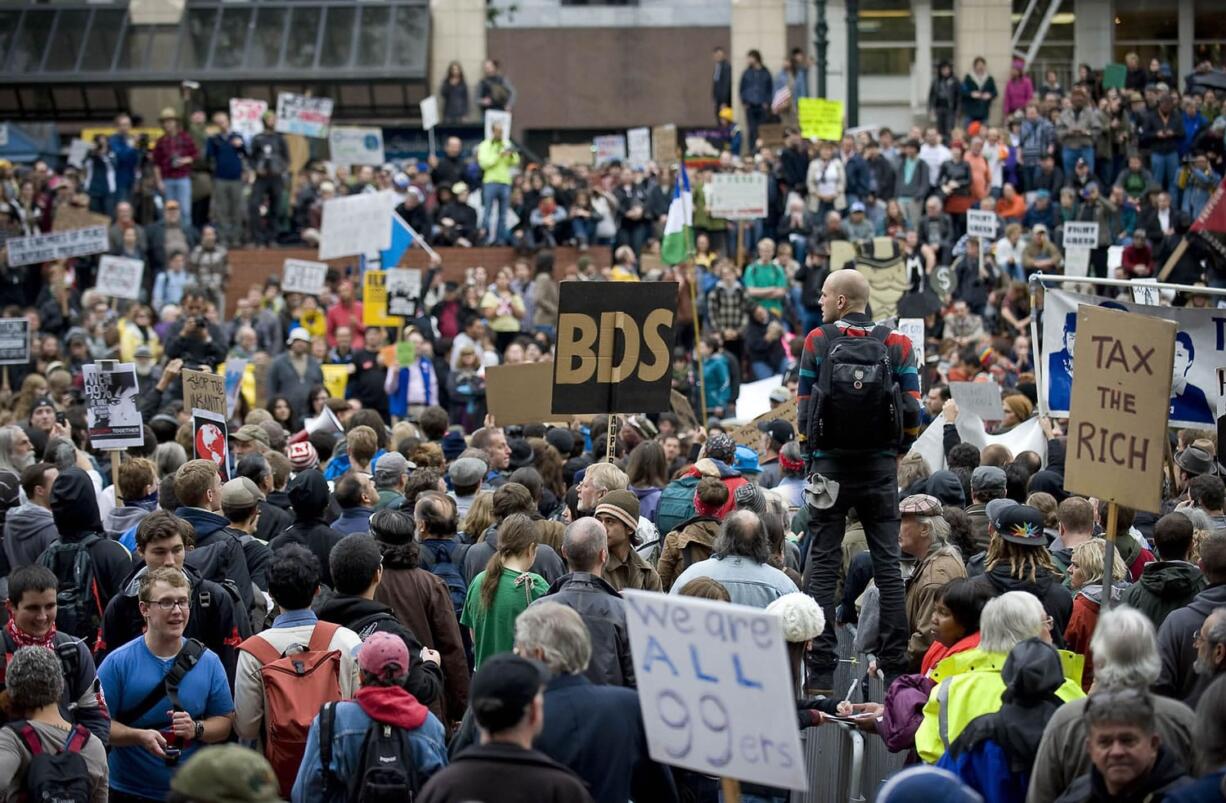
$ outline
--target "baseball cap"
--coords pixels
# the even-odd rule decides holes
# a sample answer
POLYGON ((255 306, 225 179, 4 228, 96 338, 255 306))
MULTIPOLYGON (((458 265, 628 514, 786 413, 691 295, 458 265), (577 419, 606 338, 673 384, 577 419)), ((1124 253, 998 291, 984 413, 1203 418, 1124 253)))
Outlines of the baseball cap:
POLYGON ((316 468, 319 464, 319 457, 313 445, 306 441, 288 444, 286 455, 290 462, 292 471, 297 473, 316 468))
POLYGON ((451 190, 453 194, 458 195, 467 192, 469 188, 466 183, 461 181, 456 183, 452 185, 451 190))
POLYGON ((768 397, 770 402, 780 403, 780 404, 788 402, 791 398, 791 393, 784 385, 771 390, 768 397))
POLYGON ((521 721, 527 708, 549 680, 548 670, 540 663, 508 652, 495 655, 486 659, 473 677, 469 691, 469 701, 478 725, 490 732, 497 733, 507 730, 521 721))
POLYGON ((230 480, 223 484, 221 502, 224 507, 243 508, 252 507, 265 498, 263 494, 253 480, 247 477, 240 477, 230 480))
POLYGON ((735 461, 733 467, 742 474, 757 474, 761 472, 758 455, 756 451, 748 446, 738 445, 735 451, 735 461))
POLYGON ((1046 234, 1048 231, 1047 225, 1040 223, 1033 225, 1032 232, 1037 233, 1041 232, 1046 234))
POLYGON ((891 778, 882 786, 877 796, 878 803, 928 803, 932 801, 943 801, 943 803, 983 803, 983 798, 976 792, 964 784, 958 776, 948 770, 932 766, 918 765, 902 771, 891 778))
POLYGON ((174 775, 170 784, 171 790, 200 803, 281 803, 277 778, 269 762, 260 752, 235 744, 203 746, 174 775))
POLYGON ((851 204, 850 211, 852 213, 861 212, 861 213, 865 212, 865 206, 862 202, 856 201, 851 204))
POLYGON ((406 474, 409 467, 409 462, 400 452, 387 452, 379 458, 375 467, 374 476, 378 478, 396 478, 406 474))
POLYGON ((298 340, 309 344, 311 340, 309 333, 304 327, 294 327, 290 332, 287 341, 287 346, 298 340))
POLYGON ((1005 489, 1007 485, 1007 478, 1003 469, 995 466, 979 466, 973 471, 971 481, 972 490, 984 490, 1005 489))
POLYGON ((1036 508, 1026 505, 1013 505, 1006 509, 997 517, 995 527, 997 535, 1006 541, 1022 545, 1046 547, 1045 522, 1042 512, 1036 508))
POLYGON ((632 532, 637 529, 640 511, 640 507, 638 499, 633 492, 626 490, 616 490, 606 494, 601 500, 595 511, 595 515, 604 514, 609 515, 621 521, 632 532))
POLYGON ((36 400, 31 409, 31 413, 41 408, 45 407, 56 408, 54 401, 48 396, 42 396, 36 400))
POLYGON ((999 531, 1000 516, 1008 509, 1018 504, 1015 500, 1002 498, 989 501, 985 507, 985 513, 988 521, 992 529, 999 531))
POLYGON ((136 348, 134 352, 134 358, 152 358, 153 356, 152 351, 148 345, 141 345, 136 348))
POLYGON ((410 668, 410 658, 404 641, 400 636, 380 631, 372 634, 363 641, 357 657, 360 670, 370 675, 387 679, 407 676, 410 668))
POLYGON ((448 470, 448 475, 455 486, 469 488, 477 485, 487 472, 486 465, 481 461, 472 457, 464 457, 451 464, 448 470))
POLYGON ((267 431, 262 427, 257 424, 245 424, 237 430, 233 437, 236 441, 245 442, 257 441, 266 446, 271 445, 267 431))
POLYGON ((788 443, 794 439, 795 435, 794 429, 790 423, 782 419, 773 419, 759 423, 757 427, 761 432, 768 433, 775 442, 782 444, 788 443))
POLYGON ((942 515, 942 504, 937 498, 928 494, 914 494, 905 498, 900 502, 899 509, 900 515, 909 515, 930 517, 942 515))
POLYGON ((568 458, 573 450, 574 446, 574 434, 568 429, 560 427, 555 427, 548 430, 545 436, 545 440, 557 450, 564 459, 568 458))

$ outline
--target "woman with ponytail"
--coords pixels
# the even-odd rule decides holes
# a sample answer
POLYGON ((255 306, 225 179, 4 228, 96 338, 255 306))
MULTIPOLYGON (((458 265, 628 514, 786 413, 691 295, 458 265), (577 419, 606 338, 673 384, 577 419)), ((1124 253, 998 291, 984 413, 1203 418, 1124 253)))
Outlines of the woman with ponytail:
POLYGON ((460 624, 471 629, 474 648, 475 666, 478 670, 485 659, 495 654, 511 651, 514 645, 514 624, 517 617, 529 604, 547 593, 549 584, 539 575, 529 571, 535 559, 537 548, 536 523, 524 514, 513 514, 506 517, 491 536, 496 539, 495 550, 484 570, 475 577, 469 587, 460 624))

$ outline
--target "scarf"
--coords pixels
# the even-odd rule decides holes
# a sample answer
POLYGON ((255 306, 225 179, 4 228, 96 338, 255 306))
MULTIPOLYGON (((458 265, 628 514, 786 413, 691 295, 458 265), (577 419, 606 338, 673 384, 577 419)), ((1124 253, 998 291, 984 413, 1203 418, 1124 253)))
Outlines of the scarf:
POLYGON ((532 581, 533 575, 531 571, 525 571, 517 575, 513 581, 515 588, 524 588, 526 602, 530 605, 533 601, 533 594, 534 585, 532 581))
POLYGON ((51 650, 55 649, 53 643, 57 632, 54 623, 44 637, 40 639, 17 628, 15 620, 10 619, 6 625, 5 630, 17 649, 25 647, 40 647, 51 650))

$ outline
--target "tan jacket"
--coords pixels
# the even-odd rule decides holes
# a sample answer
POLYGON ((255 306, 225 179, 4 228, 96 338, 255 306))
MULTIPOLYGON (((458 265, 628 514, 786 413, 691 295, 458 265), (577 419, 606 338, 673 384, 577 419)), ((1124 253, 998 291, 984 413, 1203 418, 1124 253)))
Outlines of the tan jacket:
POLYGON ((618 591, 628 588, 633 590, 662 591, 661 579, 657 571, 631 548, 624 563, 610 552, 602 577, 618 591))
POLYGON ((932 642, 930 631, 931 619, 940 589, 951 580, 967 576, 961 556, 956 547, 935 544, 919 563, 906 583, 905 605, 907 617, 912 633, 908 646, 909 659, 917 666, 932 642))
POLYGON ((713 545, 721 523, 714 518, 704 517, 689 520, 678 530, 672 531, 665 537, 662 551, 657 566, 659 577, 664 591, 671 589, 674 581, 689 565, 709 558, 713 551, 713 545))

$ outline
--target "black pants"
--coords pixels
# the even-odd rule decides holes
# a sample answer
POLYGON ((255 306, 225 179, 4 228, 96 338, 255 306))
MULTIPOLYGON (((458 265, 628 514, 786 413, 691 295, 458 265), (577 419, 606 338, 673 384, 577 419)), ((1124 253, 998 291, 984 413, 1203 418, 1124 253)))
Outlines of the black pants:
POLYGON ((880 601, 880 644, 877 656, 880 665, 887 674, 906 671, 906 649, 910 633, 906 617, 904 586, 900 571, 899 526, 896 461, 888 458, 870 458, 862 465, 849 465, 841 460, 815 459, 810 469, 841 484, 833 507, 822 510, 811 507, 808 529, 809 551, 804 577, 804 590, 822 607, 826 617, 826 627, 806 656, 806 665, 810 678, 809 685, 825 688, 838 662, 835 630, 835 590, 841 570, 842 550, 847 511, 854 508, 863 525, 868 543, 880 601))
POLYGON ((746 104, 744 108, 746 117, 747 139, 744 147, 746 153, 751 155, 756 153, 756 144, 758 137, 759 127, 767 122, 769 111, 767 105, 751 104, 746 104))
POLYGON ((282 182, 280 176, 264 176, 255 178, 249 199, 249 217, 252 240, 258 245, 269 245, 275 242, 277 222, 280 213, 282 182), (260 208, 267 198, 267 220, 261 215, 260 208))
POLYGON ((111 787, 108 791, 108 796, 110 803, 159 803, 155 799, 143 797, 119 791, 111 787))

